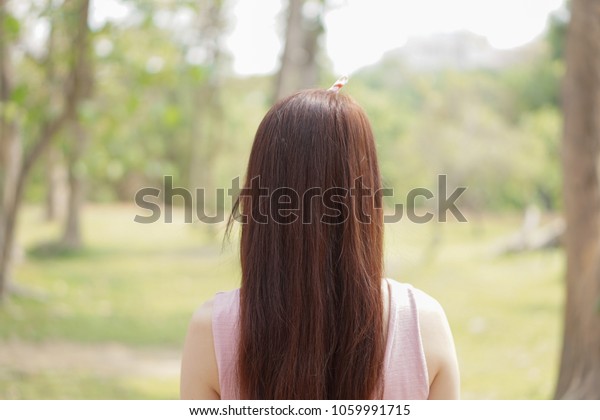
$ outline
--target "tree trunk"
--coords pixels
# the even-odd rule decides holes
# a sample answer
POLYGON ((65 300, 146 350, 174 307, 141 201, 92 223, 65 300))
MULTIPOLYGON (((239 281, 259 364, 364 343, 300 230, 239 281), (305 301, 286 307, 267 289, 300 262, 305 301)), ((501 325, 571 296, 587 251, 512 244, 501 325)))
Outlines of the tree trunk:
MULTIPOLYGON (((67 157, 68 175, 68 188, 67 213, 62 240, 63 247, 70 249, 77 249, 82 247, 81 220, 81 212, 83 201, 83 174, 80 169, 85 150, 87 146, 88 138, 85 128, 78 112, 73 112, 68 123, 71 133, 71 141, 67 157)), ((89 54, 89 34, 87 20, 87 10, 89 6, 89 0, 84 0, 85 4, 80 5, 84 9, 77 23, 79 36, 74 40, 75 45, 74 62, 74 75, 80 85, 75 94, 74 101, 78 104, 91 98, 93 89, 93 75, 92 64, 89 54), (85 13, 85 20, 82 19, 85 13)))
POLYGON ((278 100, 298 90, 308 88, 315 88, 318 81, 318 72, 317 57, 320 37, 323 31, 322 18, 325 1, 314 3, 315 7, 319 6, 321 10, 307 17, 302 11, 306 0, 289 0, 287 12, 285 43, 280 66, 276 81, 275 94, 275 99, 278 100))
POLYGON ((81 223, 81 209, 83 202, 83 182, 82 175, 79 170, 79 165, 84 154, 87 142, 86 133, 78 119, 74 119, 70 124, 72 131, 72 149, 70 152, 68 162, 68 188, 67 213, 65 223, 65 227, 61 243, 65 248, 72 249, 78 249, 82 246, 81 223))
POLYGON ((18 136, 15 118, 8 112, 12 89, 12 80, 9 44, 5 23, 7 18, 6 0, 0 0, 0 102, 1 106, 0 111, 0 299, 4 296, 7 284, 12 278, 12 259, 15 211, 14 207, 18 173, 20 172, 22 147, 21 142, 18 136))
POLYGON ((600 2, 593 0, 573 0, 571 18, 568 32, 566 52, 566 72, 563 89, 564 131, 562 150, 564 204, 566 224, 565 240, 567 261, 566 280, 567 293, 564 323, 563 347, 559 377, 555 397, 563 399, 600 399, 600 182, 598 168, 600 153, 600 2))
POLYGON ((44 215, 46 221, 53 221, 64 216, 64 207, 66 199, 66 171, 62 160, 60 151, 52 144, 48 149, 46 156, 46 189, 45 210, 44 215))
POLYGON ((218 204, 215 199, 216 184, 215 180, 216 160, 223 144, 224 109, 222 99, 222 67, 224 59, 222 50, 223 32, 225 25, 224 7, 225 1, 213 1, 204 6, 205 12, 199 15, 199 33, 207 52, 207 64, 211 69, 210 75, 204 84, 196 88, 193 94, 193 101, 196 114, 191 127, 190 166, 188 184, 191 190, 199 187, 204 190, 204 202, 196 202, 197 207, 204 209, 205 215, 214 215, 218 204))
POLYGON ((280 68, 277 76, 275 94, 275 99, 278 100, 288 95, 299 88, 300 82, 298 79, 298 70, 299 65, 302 60, 303 50, 302 11, 304 0, 288 0, 286 30, 284 50, 282 54, 280 68))
MULTIPOLYGON (((58 148, 54 145, 49 145, 46 157, 46 186, 45 217, 46 221, 53 221, 62 216, 65 202, 65 169, 61 158, 62 154, 58 148)), ((60 97, 62 93, 57 87, 57 74, 53 58, 56 48, 56 34, 55 25, 51 25, 48 36, 46 59, 44 63, 46 80, 48 81, 49 98, 49 103, 55 106, 60 102, 60 97)))

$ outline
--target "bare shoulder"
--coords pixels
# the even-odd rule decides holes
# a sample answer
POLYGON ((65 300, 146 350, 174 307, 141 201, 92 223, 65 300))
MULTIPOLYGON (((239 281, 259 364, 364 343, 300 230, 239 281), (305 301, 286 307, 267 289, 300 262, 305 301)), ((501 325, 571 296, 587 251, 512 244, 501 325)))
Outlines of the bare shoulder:
POLYGON ((196 329, 202 332, 209 332, 212 337, 212 320, 213 304, 214 300, 210 299, 198 307, 194 312, 191 319, 190 324, 190 328, 196 329))
POLYGON ((419 289, 413 288, 415 300, 419 318, 419 322, 422 335, 433 336, 446 335, 450 333, 450 327, 444 310, 440 303, 433 297, 419 289))
POLYGON ((213 339, 212 324, 213 300, 209 300, 195 310, 190 320, 182 354, 180 384, 180 395, 182 399, 219 399, 218 373, 213 339))
POLYGON ((436 317, 443 316, 445 317, 444 311, 440 303, 434 298, 420 289, 414 287, 412 288, 419 313, 419 315, 431 316, 436 317))
POLYGON ((421 290, 414 288, 414 293, 419 319, 421 336, 429 375, 430 387, 430 399, 451 399, 459 397, 460 380, 456 352, 453 338, 449 323, 443 308, 437 300, 421 290))

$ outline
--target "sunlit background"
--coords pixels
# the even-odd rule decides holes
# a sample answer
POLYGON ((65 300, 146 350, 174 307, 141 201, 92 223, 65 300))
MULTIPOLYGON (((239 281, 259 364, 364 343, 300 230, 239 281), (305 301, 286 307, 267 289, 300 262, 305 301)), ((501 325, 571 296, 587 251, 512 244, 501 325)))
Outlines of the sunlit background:
MULTIPOLYGON (((136 192, 143 187, 163 188, 164 175, 172 175, 175 186, 208 190, 204 209, 210 214, 228 214, 231 201, 218 202, 211 192, 243 175, 253 136, 260 119, 276 99, 301 88, 330 86, 342 73, 351 76, 345 91, 365 108, 375 131, 384 181, 396 194, 386 204, 403 203, 410 188, 425 187, 437 191, 437 174, 447 174, 449 191, 460 185, 468 188, 458 205, 469 221, 461 224, 449 213, 447 223, 415 224, 406 219, 386 226, 386 275, 417 286, 437 298, 445 308, 457 343, 464 398, 551 399, 559 366, 564 264, 559 242, 562 233, 559 148, 562 124, 558 86, 564 71, 564 37, 569 15, 563 0, 361 0, 251 1, 229 0, 92 0, 86 20, 81 17, 85 0, 1 0, 4 23, 0 28, 3 63, 10 89, 2 104, 14 141, 1 174, 11 192, 22 174, 24 189, 16 214, 14 244, 5 238, 1 248, 13 249, 5 269, 6 286, 0 312, 0 398, 178 398, 179 352, 192 311, 215 292, 240 286, 235 234, 223 244, 224 224, 184 223, 184 200, 175 199, 175 222, 136 223, 133 217, 149 213, 133 203, 136 192), (288 19, 289 9, 301 10, 298 20, 288 19)), ((432 208, 425 201, 418 212, 432 208)))

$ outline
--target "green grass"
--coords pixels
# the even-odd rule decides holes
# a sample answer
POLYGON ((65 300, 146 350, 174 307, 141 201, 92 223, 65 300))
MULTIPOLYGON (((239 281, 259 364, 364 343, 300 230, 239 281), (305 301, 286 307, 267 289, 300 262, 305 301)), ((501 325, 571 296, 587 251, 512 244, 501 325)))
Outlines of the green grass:
MULTIPOLYGON (((86 209, 84 220, 85 249, 76 253, 62 252, 55 256, 48 255, 37 245, 51 241, 59 236, 59 224, 43 222, 38 208, 27 208, 20 221, 19 242, 29 253, 15 270, 19 284, 44 293, 46 297, 41 301, 15 296, 8 298, 0 308, 0 343, 18 340, 25 343, 63 341, 93 346, 116 342, 139 350, 161 348, 179 351, 191 313, 202 302, 218 291, 238 287, 239 268, 234 245, 221 249, 220 232, 208 232, 203 226, 174 223, 137 224, 132 221, 137 209, 130 206, 91 206, 86 209)), ((557 250, 506 256, 493 255, 498 241, 518 228, 519 216, 487 216, 464 224, 456 223, 416 225, 406 222, 386 226, 386 258, 387 276, 411 283, 437 298, 446 310, 455 337, 462 376, 462 394, 464 398, 550 398, 557 371, 560 342, 563 260, 561 252, 557 250), (433 237, 438 238, 436 246, 430 246, 433 237)), ((145 376, 135 373, 100 375, 94 372, 61 370, 25 371, 2 365, 0 360, 0 398, 176 398, 178 392, 177 377, 145 376)))
MULTIPOLYGON (((44 301, 14 298, 8 301, 0 315, 0 338, 18 337, 29 340, 64 339, 87 342, 117 341, 133 345, 180 345, 191 313, 196 306, 219 290, 235 288, 237 283, 234 252, 221 252, 220 244, 208 244, 203 231, 196 227, 172 224, 139 224, 132 222, 135 208, 123 207, 88 208, 85 219, 86 249, 73 256, 35 258, 30 256, 24 264, 19 265, 16 274, 21 284, 48 294, 44 301)), ((38 234, 43 242, 57 235, 57 226, 45 226, 31 208, 23 217, 21 230, 25 247, 32 247, 38 234)))
POLYGON ((518 228, 520 220, 514 217, 490 217, 489 220, 462 224, 450 223, 435 226, 402 224, 388 228, 388 266, 397 260, 401 262, 387 274, 413 284, 435 297, 445 309, 455 338, 461 371, 463 398, 508 399, 542 399, 551 397, 557 373, 561 333, 563 256, 560 250, 542 251, 515 255, 497 256, 495 251, 499 243, 518 228), (438 248, 429 253, 423 252, 437 228, 439 240, 438 248))

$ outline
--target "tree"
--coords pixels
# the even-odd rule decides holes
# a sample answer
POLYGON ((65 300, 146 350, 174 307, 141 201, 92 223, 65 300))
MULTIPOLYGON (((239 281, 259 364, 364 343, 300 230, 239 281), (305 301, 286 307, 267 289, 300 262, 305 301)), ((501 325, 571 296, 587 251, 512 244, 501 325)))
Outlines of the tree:
MULTIPOLYGON (((46 220, 51 221, 56 219, 60 213, 61 201, 60 186, 64 169, 61 160, 61 152, 55 144, 50 144, 45 155, 46 195, 46 205, 45 214, 46 220)), ((44 69, 44 76, 48 83, 48 98, 50 102, 56 102, 61 92, 57 87, 59 84, 57 78, 59 73, 56 68, 56 64, 57 34, 56 25, 52 25, 49 30, 47 43, 46 58, 40 64, 44 69)))
POLYGON ((0 131, 0 297, 2 296, 5 288, 6 278, 11 275, 11 267, 8 255, 12 252, 12 231, 14 223, 14 205, 15 187, 17 183, 17 169, 20 165, 21 143, 17 136, 16 118, 12 115, 13 110, 9 107, 13 91, 13 76, 10 61, 10 43, 16 36, 16 31, 11 23, 15 19, 7 12, 6 0, 0 0, 0 131))
POLYGON ((14 29, 16 20, 8 13, 5 0, 0 0, 0 110, 0 157, 2 161, 0 172, 0 191, 2 199, 0 203, 0 299, 5 295, 6 289, 12 279, 11 267, 18 213, 21 207, 25 186, 33 168, 56 135, 77 111, 84 87, 85 79, 83 71, 87 45, 86 41, 89 31, 88 22, 89 0, 66 0, 61 7, 69 18, 67 28, 73 48, 69 58, 68 73, 63 86, 63 103, 59 113, 54 113, 49 109, 37 132, 26 148, 19 131, 16 105, 13 100, 14 88, 10 44, 17 36, 14 29))
POLYGON ((567 292, 564 325, 563 347, 559 377, 555 397, 563 399, 600 399, 600 175, 598 171, 598 163, 600 156, 600 2, 593 0, 573 0, 566 47, 566 72, 563 89, 564 128, 562 150, 564 205, 566 224, 566 233, 565 237, 567 258, 566 285, 567 292))
MULTIPOLYGON (((69 115, 68 127, 71 132, 69 148, 67 155, 68 190, 67 211, 62 241, 62 245, 68 249, 76 249, 82 246, 81 229, 81 207, 83 203, 83 181, 80 169, 82 160, 88 141, 88 136, 79 112, 74 112, 69 115)), ((77 78, 80 85, 73 100, 78 104, 90 99, 92 94, 93 76, 89 45, 90 41, 89 32, 87 28, 87 19, 83 22, 83 16, 79 15, 78 37, 73 42, 76 65, 77 78)), ((87 10, 90 0, 86 0, 84 6, 87 10)), ((87 17, 87 11, 81 11, 87 17)))
POLYGON ((81 209, 83 202, 83 181, 81 172, 79 168, 88 140, 87 134, 83 125, 78 116, 73 116, 69 122, 68 127, 71 132, 71 145, 67 158, 68 187, 67 210, 64 229, 61 244, 63 248, 72 250, 80 248, 82 244, 81 223, 81 209))
POLYGON ((275 98, 280 99, 300 89, 315 87, 318 77, 317 57, 320 37, 323 32, 322 15, 324 11, 325 1, 289 0, 287 11, 287 19, 284 50, 282 55, 280 68, 276 81, 275 98), (305 12, 307 8, 315 12, 309 13, 305 12))
POLYGON ((214 198, 216 159, 221 149, 224 140, 223 136, 225 112, 223 105, 222 91, 224 83, 222 75, 225 58, 223 51, 223 33, 226 25, 225 12, 225 0, 214 0, 208 1, 204 0, 198 3, 198 11, 196 28, 198 35, 198 44, 202 46, 206 54, 206 58, 203 64, 206 68, 206 79, 192 90, 194 117, 191 122, 189 187, 192 189, 202 187, 204 191, 204 198, 202 202, 197 204, 203 208, 206 215, 213 215, 217 205, 214 198))

